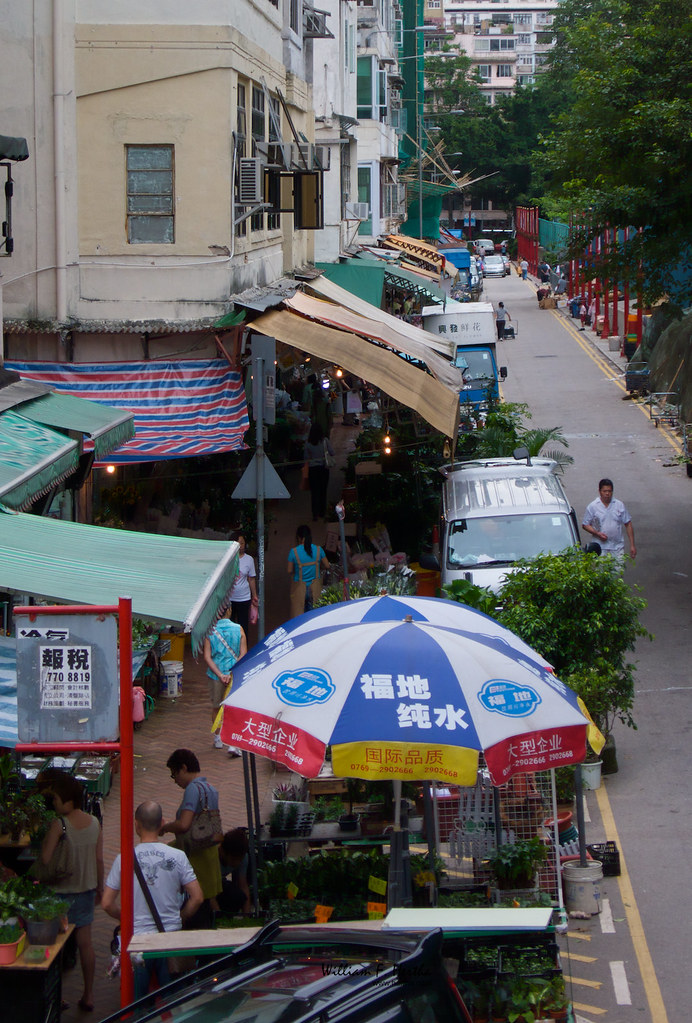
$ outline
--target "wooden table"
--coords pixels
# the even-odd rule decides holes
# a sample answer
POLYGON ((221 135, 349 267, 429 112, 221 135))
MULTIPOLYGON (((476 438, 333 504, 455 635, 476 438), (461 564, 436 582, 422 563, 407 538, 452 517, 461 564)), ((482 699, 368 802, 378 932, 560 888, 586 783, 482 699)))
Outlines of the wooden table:
POLYGON ((54 944, 49 946, 47 958, 37 962, 27 962, 26 957, 27 944, 23 953, 12 964, 0 966, 0 1002, 3 1008, 3 1018, 24 1023, 59 1023, 62 999, 61 966, 62 951, 75 926, 70 924, 65 932, 59 934, 54 944))

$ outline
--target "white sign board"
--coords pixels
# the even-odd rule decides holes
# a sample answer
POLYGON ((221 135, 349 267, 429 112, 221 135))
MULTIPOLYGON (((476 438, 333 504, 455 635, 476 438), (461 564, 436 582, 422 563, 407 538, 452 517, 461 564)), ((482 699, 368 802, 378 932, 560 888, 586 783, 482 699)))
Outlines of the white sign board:
POLYGON ((115 615, 92 614, 64 615, 50 613, 30 619, 30 615, 16 615, 18 736, 21 742, 114 741, 119 737, 119 689, 117 623, 115 615))

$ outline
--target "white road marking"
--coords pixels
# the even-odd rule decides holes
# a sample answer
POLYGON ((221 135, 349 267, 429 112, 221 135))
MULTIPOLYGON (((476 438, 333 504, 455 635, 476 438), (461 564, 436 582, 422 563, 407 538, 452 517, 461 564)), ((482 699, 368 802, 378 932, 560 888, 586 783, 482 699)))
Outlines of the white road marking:
POLYGON ((609 899, 603 898, 601 902, 600 924, 602 933, 607 934, 615 933, 615 928, 609 899))
POLYGON ((591 819, 586 798, 584 794, 582 797, 583 805, 584 819, 585 823, 591 823, 591 819))
POLYGON ((610 961, 610 968, 613 984, 616 1001, 618 1005, 631 1005, 631 996, 625 970, 624 962, 620 961, 610 961))

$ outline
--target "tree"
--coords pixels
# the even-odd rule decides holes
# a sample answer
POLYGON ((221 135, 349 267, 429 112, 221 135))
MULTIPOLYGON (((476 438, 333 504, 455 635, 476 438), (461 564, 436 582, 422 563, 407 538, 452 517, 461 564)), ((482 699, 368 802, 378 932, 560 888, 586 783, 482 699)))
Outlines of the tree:
POLYGON ((570 95, 570 107, 555 118, 555 126, 540 142, 545 165, 553 176, 552 200, 565 203, 586 221, 575 242, 574 255, 582 255, 585 245, 607 226, 641 228, 602 260, 603 272, 611 279, 637 284, 643 270, 645 293, 650 300, 667 293, 676 301, 688 302, 692 254, 689 244, 690 216, 692 212, 692 179, 688 173, 692 155, 692 91, 689 70, 692 53, 692 21, 687 0, 564 0, 556 9, 554 27, 558 37, 545 81, 555 93, 570 95))
POLYGON ((609 558, 574 550, 554 555, 543 555, 519 564, 518 570, 508 576, 501 595, 502 607, 497 619, 546 658, 554 668, 558 677, 580 695, 604 734, 608 734, 616 717, 634 727, 631 711, 634 700, 634 664, 626 661, 627 652, 633 650, 638 637, 652 638, 638 620, 647 603, 628 584, 609 558))

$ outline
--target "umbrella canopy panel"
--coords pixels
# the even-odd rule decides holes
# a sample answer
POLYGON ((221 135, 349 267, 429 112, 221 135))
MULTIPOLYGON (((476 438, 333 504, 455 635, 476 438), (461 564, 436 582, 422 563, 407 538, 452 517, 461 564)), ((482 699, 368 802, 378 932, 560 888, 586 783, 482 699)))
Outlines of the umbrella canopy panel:
POLYGON ((234 667, 234 690, 225 702, 221 734, 223 741, 280 762, 307 778, 318 775, 327 746, 331 745, 333 770, 342 776, 375 779, 443 780, 456 785, 474 785, 481 751, 484 755, 494 784, 503 784, 516 773, 537 771, 584 760, 589 721, 578 705, 577 696, 555 677, 542 658, 503 639, 483 615, 464 609, 479 622, 476 632, 406 616, 404 620, 348 622, 338 626, 335 614, 318 616, 313 629, 306 629, 307 614, 275 632, 234 667))

